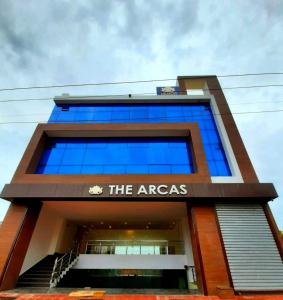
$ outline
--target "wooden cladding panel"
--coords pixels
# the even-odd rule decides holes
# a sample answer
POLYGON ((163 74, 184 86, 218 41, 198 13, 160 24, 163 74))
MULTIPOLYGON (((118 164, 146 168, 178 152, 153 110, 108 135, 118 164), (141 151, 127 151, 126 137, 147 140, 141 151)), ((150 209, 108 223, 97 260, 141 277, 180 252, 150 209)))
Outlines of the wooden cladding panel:
POLYGON ((224 250, 222 246, 220 233, 218 227, 214 206, 193 206, 191 210, 192 214, 192 225, 193 223, 195 237, 197 241, 198 255, 200 261, 203 283, 204 293, 208 295, 215 295, 219 293, 219 289, 224 288, 231 291, 233 293, 229 275, 229 271, 225 259, 224 250))
POLYGON ((16 284, 29 244, 41 207, 41 203, 37 203, 30 207, 26 207, 18 204, 11 204, 7 214, 1 227, 0 236, 0 290, 5 290, 14 288, 16 284))
POLYGON ((283 239, 278 228, 273 216, 270 208, 268 204, 267 203, 263 205, 264 212, 265 214, 271 230, 275 241, 281 257, 282 263, 283 261, 283 239))
POLYGON ((0 277, 0 281, 1 283, 2 276, 7 265, 11 252, 14 247, 17 238, 19 233, 27 211, 27 207, 23 206, 24 205, 11 204, 6 215, 4 220, 0 228, 0 277))

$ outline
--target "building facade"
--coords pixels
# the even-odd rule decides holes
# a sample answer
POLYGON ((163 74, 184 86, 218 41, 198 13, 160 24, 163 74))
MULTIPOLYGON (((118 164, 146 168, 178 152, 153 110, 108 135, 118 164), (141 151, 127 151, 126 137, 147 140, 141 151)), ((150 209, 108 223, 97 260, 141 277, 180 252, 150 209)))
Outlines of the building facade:
POLYGON ((267 202, 278 197, 272 184, 259 182, 216 76, 177 77, 177 87, 158 88, 157 96, 79 97, 65 95, 54 98, 55 106, 47 124, 39 124, 34 133, 10 184, 5 185, 0 197, 10 200, 11 204, 0 230, 0 290, 12 289, 17 286, 41 286, 45 284, 64 287, 138 288, 195 289, 204 294, 229 296, 241 293, 283 292, 282 241, 267 202), (50 270, 46 267, 47 261, 52 265, 50 270))

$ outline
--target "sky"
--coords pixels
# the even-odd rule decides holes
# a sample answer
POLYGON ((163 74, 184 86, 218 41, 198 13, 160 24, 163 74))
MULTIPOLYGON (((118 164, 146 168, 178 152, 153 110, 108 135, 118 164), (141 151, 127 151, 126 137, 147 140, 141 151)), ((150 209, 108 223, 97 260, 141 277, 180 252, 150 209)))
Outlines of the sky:
MULTIPOLYGON (((35 123, 22 124, 18 123, 1 124, 1 123, 26 121, 39 122, 46 122, 53 106, 52 100, 15 101, 2 102, 6 100, 40 98, 49 98, 66 93, 73 95, 97 95, 155 93, 155 86, 175 85, 175 81, 82 87, 5 91, 1 90, 7 88, 46 85, 59 85, 73 83, 87 83, 175 78, 179 75, 217 75, 274 72, 283 72, 283 2, 279 0, 222 0, 176 0, 172 1, 158 0, 143 1, 127 0, 119 1, 99 0, 44 0, 38 1, 0 0, 0 182, 0 190, 5 183, 9 183, 36 126, 35 123)), ((224 89, 230 87, 276 84, 283 84, 283 75, 257 76, 219 78, 238 127, 258 176, 261 182, 273 182, 280 196, 270 204, 279 228, 283 231, 283 161, 281 157, 283 150, 283 87, 274 87, 242 89, 224 89)), ((9 202, 0 199, 0 221, 4 218, 9 202)))

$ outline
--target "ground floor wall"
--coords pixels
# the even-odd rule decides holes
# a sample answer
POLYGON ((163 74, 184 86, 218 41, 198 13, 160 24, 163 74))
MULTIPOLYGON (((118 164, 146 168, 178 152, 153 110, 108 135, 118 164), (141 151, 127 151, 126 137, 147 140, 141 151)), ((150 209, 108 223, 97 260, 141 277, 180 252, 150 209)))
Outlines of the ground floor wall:
POLYGON ((62 239, 64 231, 66 225, 66 221, 61 217, 53 214, 43 205, 34 231, 30 242, 20 274, 24 273, 27 270, 37 263, 49 254, 53 254, 59 250, 58 245, 62 239))
MULTIPOLYGON (((169 269, 180 269, 186 266, 194 265, 196 269, 196 275, 199 289, 205 294, 212 295, 222 294, 229 296, 235 294, 231 274, 231 267, 227 258, 229 251, 224 245, 223 236, 225 230, 221 228, 214 203, 204 205, 185 205, 186 213, 180 220, 175 229, 161 232, 157 230, 151 232, 146 230, 137 231, 131 238, 174 238, 184 240, 185 255, 159 256, 144 257, 148 264, 142 267, 143 257, 130 257, 120 256, 119 259, 108 255, 99 257, 94 255, 88 256, 83 254, 76 268, 86 268, 89 263, 89 259, 93 260, 93 265, 104 267, 107 263, 114 269, 125 267, 140 269, 157 268, 163 267, 169 269)), ((28 206, 12 204, 1 227, 0 236, 0 254, 1 290, 14 288, 18 275, 47 255, 56 252, 65 252, 72 244, 77 232, 76 224, 51 210, 44 205, 40 212, 41 205, 28 206)), ((118 232, 101 230, 88 231, 89 238, 100 239, 104 237, 111 239, 117 235, 124 240, 126 231, 116 229, 118 232)), ((244 207, 241 211, 245 211, 244 207)))

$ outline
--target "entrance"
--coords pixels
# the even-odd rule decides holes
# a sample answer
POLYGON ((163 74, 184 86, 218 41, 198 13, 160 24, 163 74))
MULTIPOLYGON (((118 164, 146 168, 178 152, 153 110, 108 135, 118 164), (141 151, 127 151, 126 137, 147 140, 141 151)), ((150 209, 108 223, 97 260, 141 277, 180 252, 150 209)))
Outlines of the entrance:
POLYGON ((37 265, 39 267, 42 260, 57 253, 57 266, 55 270, 59 274, 54 281, 54 286, 61 287, 129 288, 164 288, 185 289, 195 284, 194 270, 186 205, 181 202, 124 202, 120 201, 104 202, 75 202, 69 201, 61 202, 49 201, 44 204, 31 241, 22 269, 20 281, 37 265), (78 251, 76 259, 68 254, 73 248, 75 244, 78 251))

